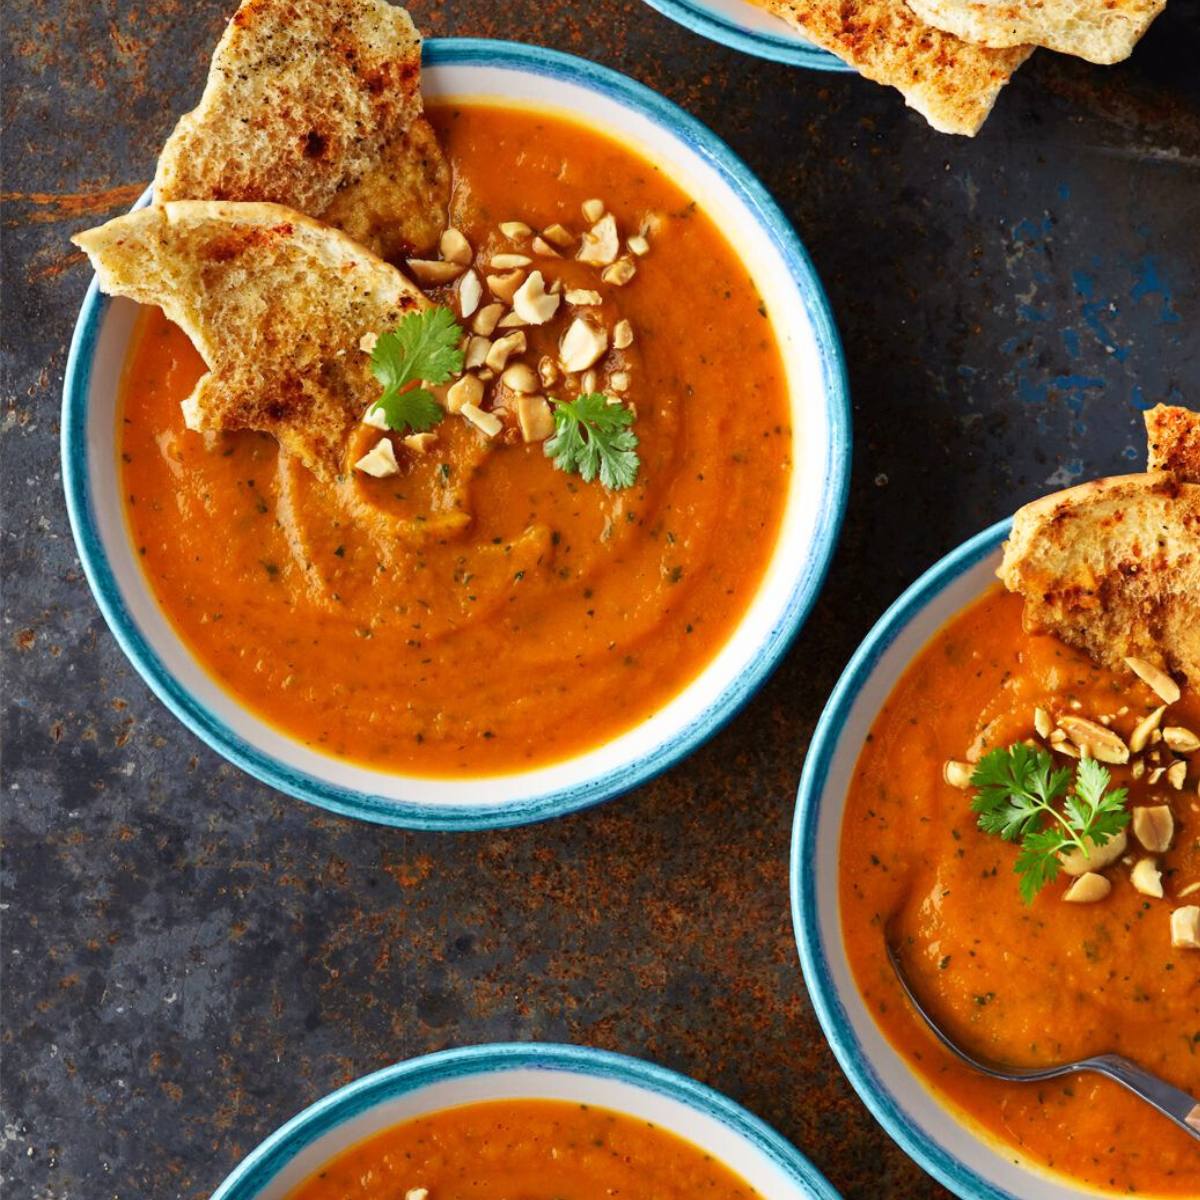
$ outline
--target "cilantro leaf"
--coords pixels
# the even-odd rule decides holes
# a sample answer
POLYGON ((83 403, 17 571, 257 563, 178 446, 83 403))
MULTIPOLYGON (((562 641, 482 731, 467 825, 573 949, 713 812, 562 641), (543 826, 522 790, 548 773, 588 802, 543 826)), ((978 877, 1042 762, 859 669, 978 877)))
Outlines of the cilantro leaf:
POLYGON ((409 429, 418 432, 426 432, 443 420, 444 412, 431 393, 422 388, 412 388, 406 391, 388 391, 372 406, 383 411, 389 429, 399 432, 409 429))
POLYGON ((1035 827, 1045 806, 1059 799, 1068 789, 1070 774, 1066 769, 1051 771, 1052 761, 1048 752, 1017 743, 1007 751, 997 750, 986 755, 975 768, 971 782, 980 790, 972 802, 972 809, 979 814, 979 825, 986 832, 999 834, 1006 840, 1014 840, 1035 827))
POLYGON ((1063 837, 1056 827, 1032 832, 1023 840, 1020 852, 1014 864, 1014 869, 1018 875, 1018 888, 1025 903, 1030 905, 1039 891, 1057 877, 1059 870, 1058 852, 1063 846, 1063 837))
POLYGON ((410 429, 420 432, 427 431, 439 422, 445 414, 432 395, 426 389, 410 386, 422 381, 435 384, 443 383, 462 370, 463 354, 460 348, 462 332, 449 308, 441 306, 407 314, 393 330, 379 335, 371 355, 371 370, 384 388, 384 393, 370 410, 382 410, 390 430, 401 432, 410 429))
POLYGON ((1128 824, 1127 788, 1110 789, 1111 773, 1093 759, 1080 759, 1073 778, 1069 768, 1054 769, 1052 757, 1045 749, 1017 743, 1008 748, 991 751, 977 765, 970 780, 978 790, 970 803, 981 829, 1009 841, 1020 840, 1020 851, 1014 865, 1022 898, 1030 904, 1040 889, 1057 878, 1060 852, 1078 847, 1087 857, 1090 846, 1101 846, 1128 824))
POLYGON ((633 486, 641 462, 636 452, 638 438, 631 428, 633 413, 622 404, 610 404, 602 393, 585 393, 571 401, 554 400, 555 433, 545 442, 544 453, 553 460, 555 467, 566 472, 577 472, 585 482, 591 482, 598 476, 605 487, 616 490, 633 486))

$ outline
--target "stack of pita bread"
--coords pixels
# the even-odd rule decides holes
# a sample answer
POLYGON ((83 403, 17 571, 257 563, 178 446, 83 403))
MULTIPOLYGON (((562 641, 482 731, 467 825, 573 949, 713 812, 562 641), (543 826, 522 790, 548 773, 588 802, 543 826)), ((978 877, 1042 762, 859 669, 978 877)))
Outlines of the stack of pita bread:
POLYGON ((380 389, 359 346, 364 334, 393 328, 406 313, 428 305, 421 291, 389 261, 432 251, 446 225, 451 172, 423 111, 420 87, 420 38, 406 11, 381 0, 244 0, 222 35, 199 106, 181 119, 159 157, 153 204, 72 238, 90 257, 104 292, 158 306, 187 333, 209 368, 182 406, 187 427, 208 432, 255 430, 273 435, 288 452, 323 479, 338 476, 351 433, 380 389))
POLYGON ((868 79, 894 87, 936 130, 973 136, 983 124, 1001 89, 1036 47, 1044 47, 1105 65, 1126 59, 1167 0, 766 0, 767 7, 803 33, 808 39, 846 61, 868 79))

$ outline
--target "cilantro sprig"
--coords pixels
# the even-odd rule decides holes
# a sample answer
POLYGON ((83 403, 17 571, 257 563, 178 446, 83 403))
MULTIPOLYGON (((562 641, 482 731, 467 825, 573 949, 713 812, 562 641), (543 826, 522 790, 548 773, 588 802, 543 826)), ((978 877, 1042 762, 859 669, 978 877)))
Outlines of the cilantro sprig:
POLYGON ((463 354, 460 348, 462 333, 450 308, 439 306, 406 315, 394 330, 379 335, 371 355, 371 370, 385 389, 370 411, 381 409, 389 428, 397 432, 426 432, 443 419, 443 410, 431 394, 420 383, 442 384, 463 369, 463 354))
POLYGON ((1129 823, 1126 788, 1109 789, 1112 774, 1094 759, 1080 759, 1073 777, 1069 768, 1054 769, 1050 752, 1018 742, 1007 749, 994 749, 978 762, 970 781, 978 790, 971 803, 981 829, 1009 841, 1020 841, 1020 852, 1014 864, 1021 896, 1028 905, 1040 890, 1058 876, 1060 852, 1077 848, 1088 858, 1093 847, 1103 846, 1129 823))
POLYGON ((591 482, 598 476, 603 485, 613 491, 633 486, 641 461, 636 452, 638 438, 631 428, 634 415, 624 404, 610 404, 607 397, 600 393, 584 393, 572 401, 554 400, 555 433, 545 442, 544 453, 552 459, 555 467, 568 473, 577 472, 585 482, 591 482))

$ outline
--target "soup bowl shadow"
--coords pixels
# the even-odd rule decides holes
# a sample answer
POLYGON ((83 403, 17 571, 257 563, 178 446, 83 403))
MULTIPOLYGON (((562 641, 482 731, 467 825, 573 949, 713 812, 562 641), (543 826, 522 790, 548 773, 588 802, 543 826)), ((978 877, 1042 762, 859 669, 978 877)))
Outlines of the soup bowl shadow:
POLYGON ((701 37, 731 48, 763 59, 813 70, 837 73, 853 72, 853 68, 835 55, 815 45, 783 20, 751 0, 645 0, 652 8, 701 37))
POLYGON ((340 814, 399 827, 453 830, 516 825, 550 818, 594 804, 637 786, 684 757, 728 720, 754 693, 778 661, 807 615, 825 576, 845 507, 851 439, 847 385, 840 343, 817 274, 791 226, 745 165, 708 130, 680 109, 633 80, 578 58, 523 44, 440 38, 425 43, 425 93, 430 99, 455 98, 549 109, 606 131, 659 164, 722 225, 770 308, 787 375, 793 418, 792 479, 778 542, 759 590, 725 645, 697 677, 649 719, 604 744, 565 761, 519 772, 484 777, 434 778, 388 772, 329 757, 295 740, 257 716, 217 683, 182 643, 150 592, 125 523, 115 439, 118 386, 137 310, 132 301, 103 297, 93 279, 78 317, 66 370, 62 431, 63 482, 73 533, 92 590, 117 642, 155 693, 180 720, 219 754, 270 786, 340 814))
POLYGON ((995 583, 1003 542, 1012 527, 1008 518, 979 533, 940 560, 905 591, 882 616, 854 654, 829 699, 816 728, 799 786, 791 849, 791 901, 793 925, 807 988, 829 1044, 857 1093, 886 1131, 910 1157, 963 1200, 1072 1200, 1104 1194, 1015 1159, 1016 1154, 936 1095, 879 1030, 855 983, 843 942, 839 884, 839 849, 842 820, 852 776, 869 729, 904 672, 938 631, 995 583))
POLYGON ((757 1118, 721 1094, 673 1071, 630 1057, 583 1047, 533 1043, 484 1045, 444 1051, 393 1065, 349 1084, 305 1109, 250 1152, 217 1189, 211 1200, 281 1200, 327 1161, 364 1139, 401 1122, 463 1104, 499 1100, 561 1100, 604 1108, 653 1123, 708 1152, 770 1200, 838 1200, 835 1191, 800 1152, 757 1118))

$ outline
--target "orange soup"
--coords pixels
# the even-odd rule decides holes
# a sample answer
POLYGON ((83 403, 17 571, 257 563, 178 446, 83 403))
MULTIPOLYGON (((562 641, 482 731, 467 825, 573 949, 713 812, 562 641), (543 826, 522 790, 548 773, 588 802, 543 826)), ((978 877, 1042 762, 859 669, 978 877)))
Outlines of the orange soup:
MULTIPOLYGON (((377 481, 358 474, 326 484, 282 457, 275 441, 259 434, 200 435, 185 429, 180 406, 204 368, 188 340, 156 311, 144 315, 126 371, 118 438, 129 524, 155 595, 186 643, 222 684, 265 718, 314 749, 377 767, 430 775, 501 772, 542 764, 591 748, 654 714, 716 654, 751 601, 775 543, 789 479, 792 435, 783 366, 770 321, 748 273, 709 217, 656 167, 597 131, 527 110, 470 103, 434 107, 430 114, 455 172, 450 219, 482 257, 513 249, 496 230, 518 219, 534 230, 587 230, 583 203, 599 195, 624 236, 647 231, 626 256, 637 272, 603 291, 587 311, 613 331, 607 380, 634 413, 641 467, 634 486, 615 491, 555 468, 542 443, 524 444, 510 411, 503 435, 490 440, 465 420, 444 420, 430 450, 409 454, 397 440, 401 474, 377 481)), ((537 266, 570 304, 597 285, 597 269, 552 246, 537 266)), ((554 355, 562 328, 527 328, 530 365, 554 355)), ((358 454, 381 435, 365 426, 358 454)))
POLYGON ((560 1101, 517 1100, 478 1103, 439 1112, 392 1127, 343 1152, 293 1191, 287 1200, 401 1200, 412 1195, 429 1200, 586 1200, 607 1197, 662 1200, 749 1200, 758 1195, 749 1185, 697 1147, 646 1121, 603 1109, 560 1101))
MULTIPOLYGON (((1172 947, 1171 911, 1200 900, 1200 821, 1195 758, 1178 790, 1157 770, 1176 758, 1159 739, 1112 771, 1113 783, 1129 788, 1128 806, 1170 806, 1175 827, 1167 850, 1156 855, 1164 898, 1138 893, 1131 880, 1131 865, 1148 854, 1130 826, 1126 853, 1103 870, 1112 892, 1095 903, 1064 903, 1069 878, 1061 874, 1027 906, 1017 892, 1016 845, 980 831, 969 803, 974 792, 949 785, 942 776, 947 760, 973 760, 988 750, 1039 736, 1036 727, 1069 712, 1101 721, 1134 747, 1133 729, 1163 702, 1130 672, 1106 671, 1053 638, 1023 633, 1020 598, 996 589, 949 623, 913 663, 880 713, 859 761, 843 823, 840 864, 843 934, 858 986, 881 1029, 927 1083, 961 1113, 1025 1160, 1112 1192, 1195 1197, 1200 1194, 1200 1145, 1117 1084, 1089 1073, 1028 1086, 996 1082, 967 1069, 941 1047, 907 1005, 885 954, 885 929, 898 949, 915 990, 949 1034, 979 1057, 1022 1066, 1047 1065, 1104 1052, 1117 1052, 1200 1097, 1200 950, 1172 947)), ((1186 691, 1162 719, 1162 727, 1200 729, 1200 698, 1186 691)), ((1056 766, 1075 766, 1070 756, 1055 752, 1056 766)))

